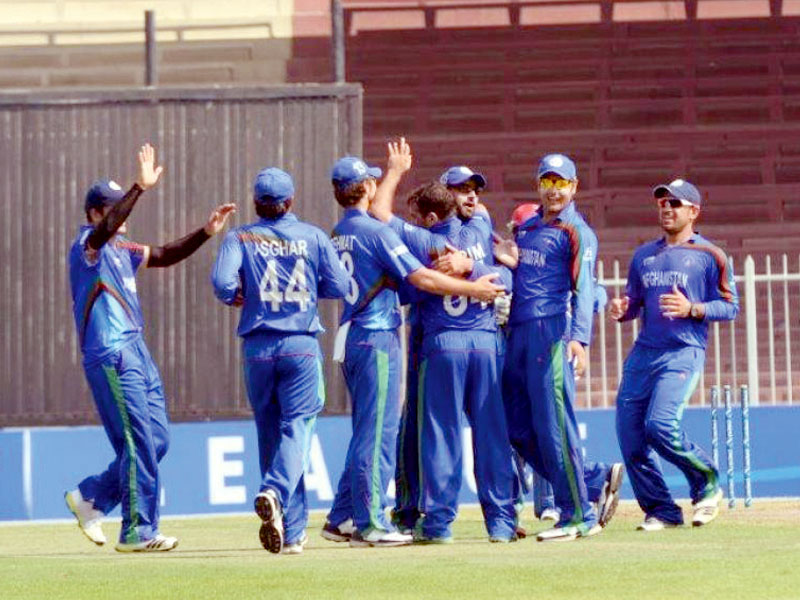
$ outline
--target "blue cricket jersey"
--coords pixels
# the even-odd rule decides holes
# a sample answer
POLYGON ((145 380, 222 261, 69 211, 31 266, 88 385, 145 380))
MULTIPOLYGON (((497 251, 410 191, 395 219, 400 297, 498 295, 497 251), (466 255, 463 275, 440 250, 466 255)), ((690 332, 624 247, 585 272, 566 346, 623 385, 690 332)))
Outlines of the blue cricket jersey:
POLYGON ((94 263, 88 259, 85 249, 86 240, 95 227, 86 224, 80 230, 70 249, 69 270, 74 315, 80 346, 86 363, 101 361, 129 343, 140 338, 144 323, 136 288, 135 273, 141 265, 145 254, 145 246, 131 242, 122 236, 116 235, 99 249, 94 263))
POLYGON ((513 326, 535 318, 549 317, 561 314, 571 314, 569 339, 589 344, 591 337, 595 292, 594 274, 597 251, 597 237, 575 208, 574 203, 570 203, 561 212, 558 217, 548 223, 544 222, 542 209, 519 227, 515 238, 520 254, 519 263, 514 273, 514 290, 509 324, 513 326))
POLYGON ((668 245, 664 238, 644 244, 636 250, 630 265, 626 292, 630 299, 628 310, 621 320, 634 319, 643 311, 643 327, 636 341, 637 345, 653 348, 674 348, 682 346, 695 346, 705 349, 707 342, 708 321, 733 320, 738 312, 738 297, 735 286, 733 270, 724 252, 695 232, 687 242, 677 245, 668 245), (664 316, 659 307, 659 297, 672 291, 674 284, 693 303, 705 303, 705 319, 683 318, 670 319, 664 316))
MULTIPOLYGON (((457 217, 453 216, 437 223, 429 229, 413 225, 397 217, 392 218, 390 225, 407 244, 412 254, 428 267, 445 251, 446 243, 463 251, 474 260, 473 278, 493 272, 499 272, 507 289, 511 287, 511 275, 506 267, 492 267, 493 259, 490 246, 488 252, 483 241, 491 238, 491 226, 487 215, 477 215, 463 224, 457 217)), ((497 327, 492 306, 465 296, 441 295, 419 292, 421 310, 420 315, 426 336, 445 329, 478 330, 496 331, 497 327)))
POLYGON ((232 304, 240 293, 244 299, 237 334, 243 337, 255 332, 317 333, 323 330, 318 316, 317 305, 319 298, 341 298, 347 291, 347 276, 328 237, 321 229, 301 221, 292 212, 274 219, 265 219, 229 230, 221 246, 212 273, 212 282, 215 294, 223 303, 232 304))
POLYGON ((385 224, 361 210, 352 208, 345 211, 343 217, 333 230, 332 240, 341 261, 349 276, 349 283, 345 299, 341 323, 349 321, 365 329, 374 330, 393 330, 400 326, 401 320, 397 290, 410 274, 422 267, 420 261, 415 258, 394 231, 385 224))

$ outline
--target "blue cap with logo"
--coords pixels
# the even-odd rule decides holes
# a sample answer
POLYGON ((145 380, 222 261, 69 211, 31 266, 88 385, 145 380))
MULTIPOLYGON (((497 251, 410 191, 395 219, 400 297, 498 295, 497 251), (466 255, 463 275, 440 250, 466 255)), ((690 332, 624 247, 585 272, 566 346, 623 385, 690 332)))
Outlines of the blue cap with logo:
POLYGON ((474 172, 466 166, 452 166, 443 173, 440 177, 440 183, 449 187, 453 187, 461 185, 468 181, 472 181, 478 189, 486 188, 487 182, 486 178, 482 174, 474 172))
POLYGON ((383 175, 381 168, 368 166, 362 159, 352 156, 348 156, 340 159, 335 163, 331 171, 331 179, 333 184, 340 188, 343 188, 356 183, 359 183, 369 178, 379 178, 383 175))
POLYGON ((570 181, 577 179, 577 171, 575 163, 567 156, 563 154, 548 154, 541 159, 537 170, 537 180, 545 175, 551 173, 570 181))
POLYGON ((653 190, 654 197, 658 199, 667 196, 671 196, 691 203, 696 206, 701 206, 701 195, 698 189, 692 184, 682 179, 676 179, 667 184, 663 184, 656 186, 653 190))
POLYGON ((107 179, 101 179, 94 182, 88 190, 85 199, 85 210, 87 211, 93 208, 98 209, 115 204, 121 200, 125 195, 125 191, 115 181, 107 179))
POLYGON ((288 173, 278 168, 270 167, 261 170, 257 175, 254 181, 253 192, 254 201, 258 203, 271 204, 277 204, 294 197, 295 192, 292 178, 288 173))

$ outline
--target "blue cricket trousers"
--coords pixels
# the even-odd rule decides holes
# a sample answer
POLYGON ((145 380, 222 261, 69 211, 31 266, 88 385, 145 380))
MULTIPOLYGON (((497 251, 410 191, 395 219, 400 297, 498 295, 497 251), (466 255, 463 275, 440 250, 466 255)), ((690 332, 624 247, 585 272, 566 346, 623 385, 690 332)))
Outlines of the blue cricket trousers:
POLYGON ((495 332, 481 331, 445 330, 425 338, 423 342, 423 359, 419 375, 418 412, 420 472, 419 510, 424 515, 420 525, 422 535, 429 538, 445 538, 451 535, 450 525, 456 517, 459 491, 462 482, 463 414, 467 417, 473 435, 474 469, 479 499, 489 536, 510 538, 514 534, 516 519, 513 490, 515 478, 504 410, 500 390, 497 358, 498 340, 495 332))
POLYGON ((393 531, 393 527, 386 518, 385 510, 388 505, 386 491, 395 471, 396 447, 401 407, 400 386, 401 353, 398 330, 368 330, 352 324, 348 333, 343 370, 352 404, 352 434, 343 471, 328 519, 331 524, 337 526, 349 518, 353 519, 355 526, 362 535, 368 535, 372 530, 393 531))
POLYGON ((710 457, 687 437, 681 428, 682 414, 699 381, 706 355, 703 349, 691 346, 667 350, 634 346, 625 363, 617 398, 616 425, 620 446, 634 493, 641 508, 648 517, 653 516, 668 523, 683 524, 682 510, 674 501, 666 485, 656 454, 678 467, 686 477, 689 484, 691 498, 695 502, 716 491, 718 484, 718 471, 710 457))
POLYGON ((418 321, 410 329, 408 347, 408 359, 406 383, 406 400, 402 410, 397 441, 397 463, 395 475, 396 496, 393 517, 393 523, 404 529, 412 529, 420 516, 417 506, 419 494, 419 469, 417 417, 418 372, 421 364, 421 352, 423 333, 422 325, 418 321))
POLYGON ((278 495, 284 514, 284 538, 286 544, 298 543, 302 537, 308 521, 308 507, 304 483, 304 473, 307 467, 311 439, 318 414, 322 409, 325 399, 320 347, 316 336, 310 334, 262 333, 249 334, 243 341, 244 371, 248 397, 253 409, 258 438, 259 462, 262 479, 260 490, 272 489, 278 495))
POLYGON ((530 320, 513 327, 509 334, 503 377, 503 393, 510 426, 509 435, 516 450, 543 476, 552 484, 556 506, 561 510, 561 518, 557 526, 576 525, 583 533, 596 524, 597 514, 589 500, 579 435, 572 404, 575 393, 574 373, 571 364, 567 361, 564 337, 568 322, 565 314, 530 320))
POLYGON ((83 497, 92 501, 95 508, 107 514, 121 502, 122 526, 119 540, 125 543, 135 543, 153 538, 158 534, 160 487, 158 463, 166 453, 169 442, 167 409, 160 376, 143 339, 139 338, 101 362, 84 365, 86 376, 96 404, 100 418, 116 455, 105 471, 100 474, 86 478, 78 486, 83 497))

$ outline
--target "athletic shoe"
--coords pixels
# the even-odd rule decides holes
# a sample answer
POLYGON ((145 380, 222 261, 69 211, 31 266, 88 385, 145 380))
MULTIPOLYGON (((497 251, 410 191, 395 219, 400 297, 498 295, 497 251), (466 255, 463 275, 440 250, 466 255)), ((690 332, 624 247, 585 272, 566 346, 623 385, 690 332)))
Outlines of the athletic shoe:
POLYGON ((599 505, 598 516, 598 524, 602 527, 606 527, 615 513, 620 499, 620 490, 625 472, 625 468, 623 463, 614 463, 611 467, 608 474, 599 505))
POLYGON ((402 534, 396 531, 390 532, 374 529, 365 536, 356 530, 353 532, 349 542, 350 547, 391 547, 407 545, 411 544, 413 540, 412 536, 402 534))
POLYGON ((104 515, 101 511, 95 509, 92 503, 84 499, 79 489, 76 489, 65 493, 65 501, 68 508, 76 518, 80 529, 89 540, 99 546, 105 544, 107 539, 102 530, 101 524, 101 520, 104 515))
POLYGON ((560 518, 560 512, 555 508, 545 508, 539 517, 539 521, 549 521, 558 522, 560 518))
POLYGON ((515 528, 515 536, 519 539, 525 539, 527 536, 527 529, 523 526, 519 524, 517 524, 515 528))
POLYGON ((151 539, 133 543, 118 542, 115 547, 116 551, 125 553, 134 552, 163 552, 173 550, 178 544, 178 539, 174 537, 169 537, 158 534, 151 539))
POLYGON ((599 524, 595 523, 585 533, 581 533, 579 527, 573 525, 569 525, 562 527, 557 527, 540 532, 537 536, 537 541, 542 542, 565 542, 574 541, 579 538, 584 537, 590 537, 599 534, 603 529, 599 524))
POLYGON ((453 544, 454 540, 452 536, 435 537, 431 537, 427 536, 417 533, 415 533, 413 537, 413 543, 416 545, 446 545, 453 544))
POLYGON ((518 541, 518 537, 516 533, 511 536, 489 536, 489 542, 491 543, 506 544, 518 541))
POLYGON ((639 525, 637 526, 637 530, 647 532, 654 532, 663 530, 666 528, 676 528, 681 526, 681 524, 673 523, 664 521, 653 516, 649 516, 639 525))
POLYGON ((337 542, 349 542, 355 529, 352 519, 348 519, 337 526, 331 525, 327 520, 321 532, 322 537, 330 541, 337 542))
POLYGON ((297 542, 289 544, 284 545, 281 554, 299 554, 303 553, 304 548, 309 540, 308 536, 305 531, 304 531, 301 537, 297 542))
POLYGON ((567 542, 576 540, 579 535, 579 530, 577 526, 565 526, 563 527, 556 527, 540 532, 537 536, 537 541, 542 542, 567 542))
POLYGON ((697 527, 702 526, 709 523, 717 517, 719 513, 719 506, 723 496, 722 490, 718 488, 717 491, 694 504, 694 511, 692 519, 692 526, 697 527))
POLYGON ((255 511, 262 520, 262 524, 259 532, 259 536, 262 546, 271 553, 280 554, 283 548, 284 537, 282 513, 280 502, 275 491, 271 489, 267 490, 258 494, 255 499, 254 504, 255 511))

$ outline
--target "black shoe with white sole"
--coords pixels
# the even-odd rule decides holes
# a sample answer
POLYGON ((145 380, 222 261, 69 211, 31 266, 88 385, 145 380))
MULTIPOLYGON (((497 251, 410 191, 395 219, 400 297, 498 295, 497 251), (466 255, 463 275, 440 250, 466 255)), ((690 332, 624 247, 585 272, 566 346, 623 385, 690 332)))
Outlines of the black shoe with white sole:
POLYGON ((262 546, 271 553, 280 554, 283 548, 284 536, 283 527, 282 512, 280 502, 273 490, 269 489, 258 494, 255 499, 254 504, 255 511, 262 520, 262 524, 259 532, 259 536, 262 546))

